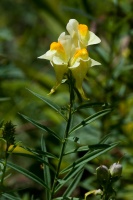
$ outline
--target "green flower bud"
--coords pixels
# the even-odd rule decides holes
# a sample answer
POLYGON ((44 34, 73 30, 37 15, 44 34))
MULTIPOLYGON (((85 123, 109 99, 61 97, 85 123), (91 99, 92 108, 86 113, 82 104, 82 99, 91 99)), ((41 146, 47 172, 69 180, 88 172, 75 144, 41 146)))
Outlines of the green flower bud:
POLYGON ((115 164, 111 165, 109 169, 111 176, 111 177, 115 178, 113 177, 120 177, 122 173, 122 165, 118 163, 113 163, 115 164))
POLYGON ((103 186, 104 185, 105 185, 108 180, 109 180, 109 176, 110 176, 108 168, 104 165, 99 166, 96 170, 97 172, 97 178, 103 186))

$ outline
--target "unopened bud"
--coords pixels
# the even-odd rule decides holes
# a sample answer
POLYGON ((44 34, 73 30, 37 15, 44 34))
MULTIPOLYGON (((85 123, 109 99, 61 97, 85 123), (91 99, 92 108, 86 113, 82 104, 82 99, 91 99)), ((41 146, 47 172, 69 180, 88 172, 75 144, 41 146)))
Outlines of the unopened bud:
POLYGON ((111 165, 109 170, 112 177, 120 177, 122 173, 122 165, 118 163, 113 163, 115 164, 111 165))
POLYGON ((99 166, 96 170, 97 172, 97 178, 100 182, 102 184, 106 184, 106 183, 109 179, 109 172, 108 168, 104 165, 99 166))

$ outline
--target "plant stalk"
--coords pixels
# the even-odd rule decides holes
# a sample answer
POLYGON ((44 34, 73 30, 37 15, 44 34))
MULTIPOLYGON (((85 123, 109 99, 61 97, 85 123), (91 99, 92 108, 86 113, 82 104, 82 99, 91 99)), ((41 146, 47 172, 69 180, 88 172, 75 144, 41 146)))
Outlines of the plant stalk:
POLYGON ((72 117, 72 113, 74 100, 74 96, 73 83, 74 85, 73 79, 71 73, 69 77, 68 76, 69 83, 69 87, 70 99, 69 110, 68 114, 68 118, 65 131, 64 136, 64 138, 62 142, 61 151, 58 164, 56 174, 54 180, 52 189, 51 200, 52 200, 52 199, 54 196, 55 192, 55 188, 57 184, 59 176, 60 169, 63 158, 63 157, 67 143, 67 139, 69 135, 69 131, 71 126, 72 117))

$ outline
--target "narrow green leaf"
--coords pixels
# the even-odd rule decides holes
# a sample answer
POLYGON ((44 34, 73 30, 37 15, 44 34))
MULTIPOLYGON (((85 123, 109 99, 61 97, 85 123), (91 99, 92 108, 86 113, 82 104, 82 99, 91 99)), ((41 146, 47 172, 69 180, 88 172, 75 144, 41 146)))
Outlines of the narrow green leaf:
POLYGON ((87 145, 79 147, 78 147, 69 151, 64 154, 64 156, 69 154, 78 152, 83 151, 88 151, 89 150, 89 146, 87 145))
POLYGON ((100 111, 90 116, 85 119, 80 123, 71 129, 69 133, 70 134, 75 131, 89 124, 100 117, 104 116, 105 115, 110 112, 111 112, 111 109, 107 109, 100 111))
POLYGON ((111 146, 108 144, 101 144, 97 143, 99 144, 89 145, 89 149, 92 150, 103 149, 105 149, 111 146))
POLYGON ((99 142, 99 144, 104 143, 105 143, 110 136, 110 134, 108 134, 104 136, 99 142))
POLYGON ((77 174, 73 179, 70 184, 67 188, 63 195, 64 198, 70 196, 74 190, 77 186, 80 180, 83 173, 83 168, 80 172, 79 170, 79 174, 78 172, 77 174))
POLYGON ((23 118, 30 122, 34 125, 42 130, 47 132, 54 136, 56 138, 61 141, 61 138, 53 131, 44 125, 43 125, 28 117, 24 115, 19 113, 23 118))
POLYGON ((25 153, 11 153, 18 156, 22 156, 30 158, 35 159, 48 166, 49 166, 49 167, 55 174, 55 169, 48 163, 43 159, 42 158, 38 156, 25 153))
POLYGON ((80 173, 78 172, 84 169, 84 165, 81 166, 77 167, 76 169, 74 168, 70 169, 72 170, 68 172, 63 179, 62 178, 60 182, 59 180, 59 184, 56 186, 55 191, 56 192, 61 188, 63 188, 61 187, 65 184, 71 179, 77 175, 77 173, 80 173))
POLYGON ((39 155, 44 156, 45 156, 49 158, 57 159, 59 158, 51 153, 42 151, 43 150, 35 150, 28 147, 22 146, 21 147, 30 152, 37 156, 41 156, 39 155))
POLYGON ((62 112, 61 111, 60 107, 56 104, 52 102, 52 101, 47 98, 46 98, 43 96, 32 91, 28 89, 28 91, 29 91, 34 95, 46 103, 48 104, 46 105, 48 105, 52 108, 58 113, 66 120, 66 119, 62 112))
MULTIPOLYGON (((44 181, 46 185, 50 188, 51 188, 51 179, 50 170, 48 165, 45 165, 43 166, 44 170, 43 168, 44 176, 44 181)), ((43 152, 46 152, 46 146, 45 141, 43 136, 42 134, 41 143, 41 148, 43 152)), ((50 200, 51 196, 51 195, 50 191, 46 190, 45 193, 46 191, 46 199, 49 200, 50 200)), ((48 158, 45 156, 43 156, 43 160, 48 163, 49 163, 48 158)))
POLYGON ((110 104, 105 102, 101 102, 101 103, 96 102, 94 103, 85 103, 77 107, 74 112, 80 110, 80 109, 84 109, 92 107, 99 107, 100 106, 105 108, 106 106, 106 108, 111 106, 110 105, 110 104))
POLYGON ((9 199, 10 200, 21 200, 21 198, 20 198, 8 193, 3 193, 2 196, 4 196, 4 197, 9 199))
POLYGON ((103 144, 97 143, 99 144, 89 145, 78 147, 72 150, 65 153, 64 155, 67 155, 73 153, 84 151, 89 151, 90 149, 90 151, 98 149, 104 149, 108 147, 110 147, 110 145, 108 144, 103 144))
POLYGON ((44 181, 31 172, 26 169, 23 168, 17 165, 10 162, 7 162, 7 166, 13 169, 22 174, 36 182, 43 186, 45 189, 46 187, 48 191, 49 190, 51 189, 49 188, 48 187, 44 182, 44 181))
POLYGON ((71 165, 66 168, 67 169, 62 170, 61 174, 65 173, 73 168, 75 169, 76 168, 81 165, 83 165, 90 161, 91 160, 93 160, 95 158, 108 151, 115 147, 115 146, 119 144, 117 143, 111 145, 109 145, 111 146, 105 149, 95 150, 92 152, 87 152, 83 157, 78 159, 71 165))
POLYGON ((47 157, 48 158, 57 159, 59 158, 51 153, 38 150, 36 152, 37 155, 41 155, 47 157))

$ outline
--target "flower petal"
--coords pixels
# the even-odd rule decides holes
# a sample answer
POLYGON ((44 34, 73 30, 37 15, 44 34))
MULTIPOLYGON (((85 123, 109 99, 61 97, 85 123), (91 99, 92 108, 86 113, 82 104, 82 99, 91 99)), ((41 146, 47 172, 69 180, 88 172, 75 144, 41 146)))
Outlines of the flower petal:
POLYGON ((70 61, 70 66, 73 66, 75 62, 79 61, 80 59, 86 61, 89 59, 89 55, 87 49, 85 48, 81 49, 77 49, 74 54, 70 61))
POLYGON ((101 42, 100 38, 96 36, 93 32, 89 31, 90 37, 89 35, 88 45, 90 45, 97 44, 101 42))
POLYGON ((66 28, 68 32, 71 36, 72 38, 74 35, 77 30, 78 24, 79 24, 77 20, 75 19, 70 19, 66 27, 66 28))
POLYGON ((50 50, 48 51, 44 54, 43 55, 38 57, 40 59, 44 59, 52 61, 50 60, 52 60, 54 55, 55 55, 56 51, 54 50, 52 51, 50 50))
POLYGON ((64 31, 63 33, 61 33, 58 39, 58 43, 59 41, 62 45, 66 54, 66 61, 68 62, 69 61, 71 52, 72 40, 70 35, 66 35, 64 31))
POLYGON ((95 66, 96 65, 100 65, 102 64, 90 58, 91 62, 91 67, 95 66))
POLYGON ((67 61, 66 63, 61 57, 55 56, 54 55, 52 62, 57 65, 67 65, 67 61))
POLYGON ((79 43, 78 32, 78 25, 79 25, 78 21, 74 19, 70 19, 66 27, 66 28, 72 39, 72 42, 73 46, 77 47, 75 48, 79 47, 79 43))
POLYGON ((82 47, 86 47, 88 44, 89 38, 90 40, 90 35, 87 25, 83 24, 79 24, 78 27, 78 36, 81 44, 79 45, 82 47))

